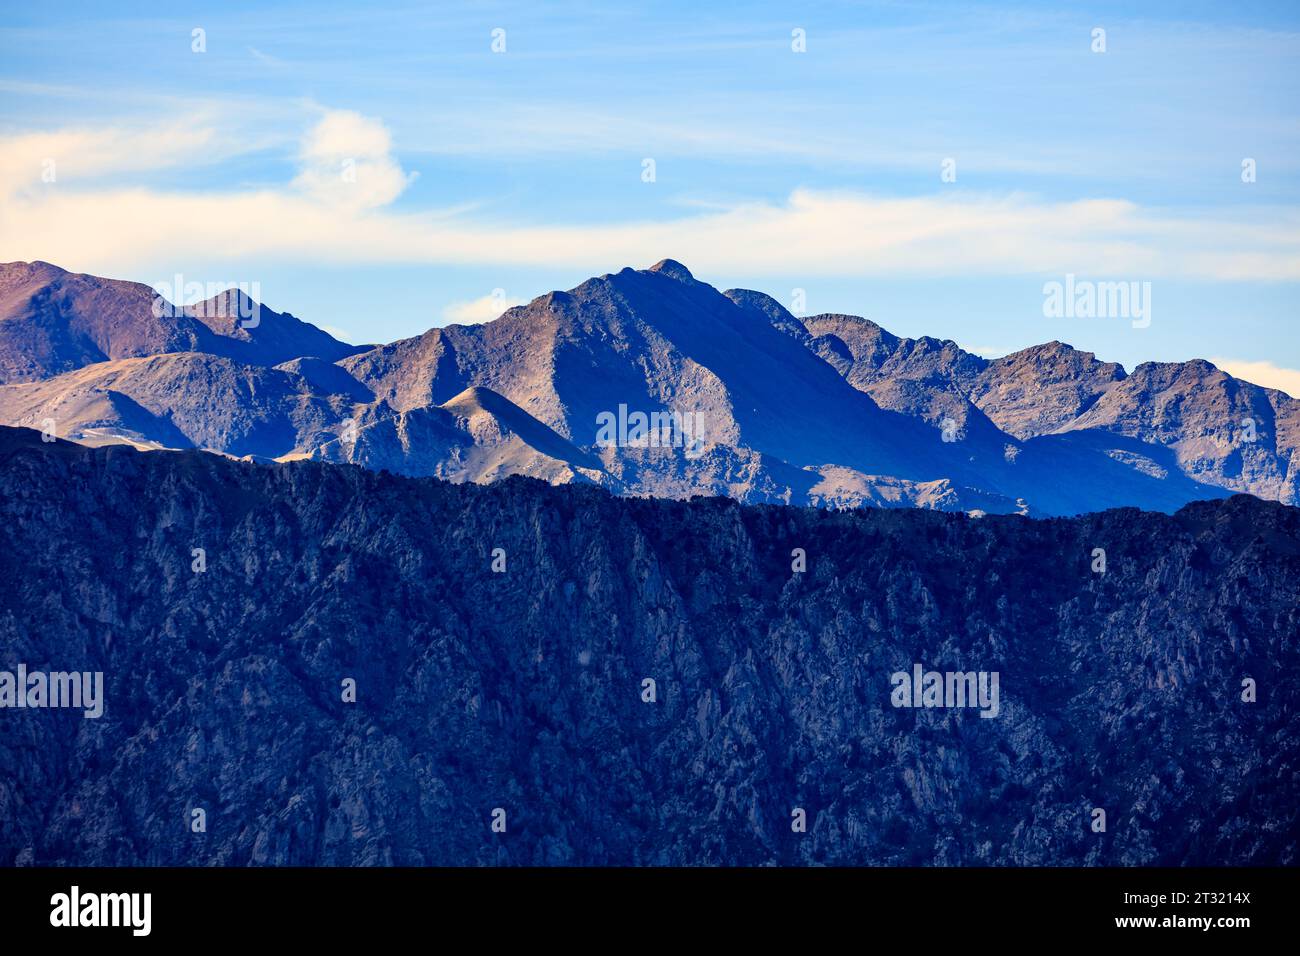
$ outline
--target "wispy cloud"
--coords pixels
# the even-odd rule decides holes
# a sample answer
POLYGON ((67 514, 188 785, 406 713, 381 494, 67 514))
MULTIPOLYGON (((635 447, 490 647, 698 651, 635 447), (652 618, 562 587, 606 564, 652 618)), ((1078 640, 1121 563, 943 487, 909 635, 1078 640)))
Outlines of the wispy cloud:
POLYGON ((43 257, 82 269, 128 272, 168 259, 257 256, 269 261, 496 264, 590 268, 594 263, 648 263, 669 254, 710 272, 763 271, 816 276, 974 276, 1066 273, 1137 279, 1183 276, 1223 280, 1300 280, 1300 213, 1287 209, 1257 209, 1181 215, 1114 199, 1047 201, 1027 195, 962 191, 907 198, 880 197, 858 192, 797 189, 783 202, 744 202, 687 211, 663 220, 541 225, 488 219, 466 212, 402 212, 391 206, 413 179, 393 156, 391 138, 382 123, 351 111, 325 111, 300 144, 297 174, 278 187, 197 191, 95 187, 96 176, 115 170, 189 164, 210 153, 215 141, 211 128, 194 123, 123 132, 78 130, 0 139, 8 227, 0 241, 0 259, 43 257), (40 182, 41 161, 47 156, 63 157, 56 182, 40 182))
POLYGON ((247 49, 250 55, 261 64, 276 69, 283 69, 288 65, 279 58, 266 53, 259 49, 250 45, 247 49))
POLYGON ((214 125, 206 118, 187 117, 135 128, 70 128, 53 131, 32 132, 0 138, 0 197, 10 200, 39 198, 38 187, 46 187, 46 193, 60 184, 92 182, 107 175, 169 168, 184 164, 218 161, 246 148, 248 144, 221 145, 214 125))

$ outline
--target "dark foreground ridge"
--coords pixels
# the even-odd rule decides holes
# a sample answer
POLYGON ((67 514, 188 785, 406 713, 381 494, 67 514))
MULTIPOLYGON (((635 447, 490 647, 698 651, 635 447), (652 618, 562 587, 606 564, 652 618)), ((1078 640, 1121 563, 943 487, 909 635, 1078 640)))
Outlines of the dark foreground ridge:
POLYGON ((1121 510, 1051 521, 913 510, 833 512, 709 499, 671 501, 616 498, 599 489, 514 478, 491 486, 457 485, 313 462, 263 466, 206 455, 42 443, 37 432, 1 429, 0 450, 0 670, 103 672, 103 717, 50 708, 0 709, 0 864, 1296 864, 1300 829, 1297 637, 1300 632, 1300 510, 1245 497, 1193 504, 1172 515, 1121 510), (999 673, 999 710, 892 707, 891 673, 934 669, 999 673), (793 549, 806 553, 807 571, 792 573, 793 549), (1256 682, 1258 701, 1242 701, 1244 678, 1256 682), (796 807, 806 811, 807 833, 793 832, 796 807), (1095 548, 1105 549, 1106 574, 1093 572, 1095 548), (345 679, 356 680, 356 703, 343 702, 345 679), (1106 831, 1093 832, 1094 809, 1106 810, 1106 831))

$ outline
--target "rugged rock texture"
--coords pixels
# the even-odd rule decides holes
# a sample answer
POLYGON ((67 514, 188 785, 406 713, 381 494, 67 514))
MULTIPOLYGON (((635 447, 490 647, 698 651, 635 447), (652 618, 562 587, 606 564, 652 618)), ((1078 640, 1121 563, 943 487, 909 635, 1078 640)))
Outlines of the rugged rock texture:
MULTIPOLYGON (((929 512, 746 507, 725 499, 643 500, 517 478, 479 487, 313 462, 258 465, 207 455, 41 443, 36 433, 4 429, 0 443, 0 668, 103 670, 107 712, 97 722, 66 711, 0 709, 0 864, 1233 864, 1296 863, 1300 816, 1300 607, 1300 511, 1246 497, 1190 505, 1172 516, 1123 510, 1053 521, 929 512), (892 708, 889 676, 918 662, 935 669, 999 671, 1001 714, 892 708), (1107 832, 1090 832, 1091 808, 1107 809, 1107 832), (192 809, 207 810, 207 833, 189 832, 192 809), (1243 677, 1258 682, 1258 703, 1241 701, 1243 677), (357 680, 358 702, 341 702, 341 680, 357 680), (791 832, 794 807, 807 810, 808 833, 791 832), (507 832, 490 832, 492 809, 506 810, 507 832), (1089 569, 1096 547, 1107 549, 1106 574, 1089 569), (793 548, 807 552, 807 572, 791 573, 793 548), (642 702, 642 679, 657 681, 657 702, 642 702), (191 549, 202 547, 208 570, 193 573, 191 549), (493 548, 505 549, 506 572, 491 571, 493 548)), ((455 404, 470 415, 514 416, 490 396, 471 393, 455 404)))
POLYGON ((292 453, 304 438, 314 444, 333 440, 340 422, 352 415, 355 403, 350 394, 331 394, 299 372, 242 363, 226 358, 191 351, 100 363, 44 381, 0 386, 0 404, 8 423, 42 429, 46 420, 54 421, 57 435, 72 435, 85 444, 101 444, 124 440, 141 447, 200 448, 236 456, 253 455, 270 458, 292 453))
POLYGON ((968 382, 967 391, 972 402, 984 410, 999 427, 1018 438, 1027 439, 1068 427, 1114 386, 1126 378, 1124 369, 1116 363, 1101 362, 1091 353, 1079 351, 1061 342, 1054 341, 989 361, 982 371, 968 382))
POLYGON ((1300 502, 1300 403, 1286 394, 1237 380, 1204 360, 1181 363, 1144 363, 1120 383, 1105 392, 1068 430, 1126 436, 1147 446, 1172 449, 1178 471, 1196 479, 1293 503, 1300 502), (1241 440, 1248 421, 1256 434, 1254 442, 1241 440))
POLYGON ((989 362, 949 341, 901 338, 856 315, 821 315, 799 320, 768 295, 743 289, 721 293, 670 259, 645 270, 624 269, 536 299, 480 326, 450 326, 375 348, 347 346, 293 316, 261 307, 256 328, 239 322, 253 303, 232 291, 174 316, 149 314, 152 291, 136 284, 71 275, 44 263, 0 265, 0 383, 0 423, 43 428, 52 420, 58 436, 89 444, 128 443, 140 448, 201 448, 243 458, 346 461, 409 475, 488 483, 510 474, 601 485, 620 494, 683 498, 696 494, 725 495, 744 502, 927 508, 1063 516, 1127 505, 1172 512, 1190 501, 1242 492, 1300 504, 1300 401, 1229 377, 1205 362, 1140 366, 1133 374, 1056 341, 989 362), (598 421, 622 409, 633 415, 686 414, 700 424, 697 453, 635 441, 601 443, 598 421))
MULTIPOLYGON (((1291 504, 1300 503, 1300 402, 1284 393, 1235 379, 1205 361, 1141 364, 1130 377, 1122 367, 1053 340, 991 361, 968 353, 951 341, 898 338, 866 318, 824 313, 807 318, 796 328, 780 315, 771 320, 829 363, 855 387, 867 392, 882 407, 941 426, 946 420, 958 430, 964 447, 1001 447, 1020 466, 1002 474, 987 465, 994 457, 985 452, 985 486, 1025 497, 1037 513, 1070 514, 1123 503, 1171 511, 1187 501, 1213 496, 1217 489, 1249 493, 1291 504), (1066 474, 1077 484, 1065 495, 1054 486, 1066 474)), ((754 293, 730 292, 740 302, 754 293)))

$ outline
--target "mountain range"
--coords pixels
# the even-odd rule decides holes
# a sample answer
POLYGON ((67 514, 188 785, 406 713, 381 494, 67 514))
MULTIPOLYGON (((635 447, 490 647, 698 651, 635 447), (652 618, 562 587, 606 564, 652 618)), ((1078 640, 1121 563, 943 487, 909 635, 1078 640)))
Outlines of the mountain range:
MULTIPOLYGON (((267 466, 206 454, 44 442, 36 431, 0 428, 0 671, 102 673, 99 716, 50 708, 0 709, 0 866, 23 865, 1099 865, 1296 865, 1299 822, 1300 510, 1246 496, 1190 504, 1172 515, 1127 509, 1042 521, 905 509, 825 509, 618 497, 594 487, 514 477, 480 486, 302 461, 267 466), (891 675, 917 668, 999 675, 997 710, 897 706, 891 675)), ((454 414, 498 415, 483 395, 454 414)))
POLYGON ((1243 492, 1289 504, 1300 503, 1300 402, 1279 391, 1235 379, 1204 361, 1141 364, 1132 372, 1056 341, 990 360, 938 339, 897 337, 868 319, 839 313, 797 317, 770 296, 750 290, 717 291, 671 259, 644 270, 623 269, 537 298, 482 325, 449 325, 389 344, 351 346, 304 321, 228 291, 203 303, 172 307, 146 285, 67 272, 43 262, 0 264, 0 424, 38 428, 86 445, 129 444, 140 449, 201 449, 238 458, 348 462, 376 470, 481 483, 521 474, 557 484, 593 483, 622 495, 680 498, 716 494, 749 503, 898 507, 1031 515, 1070 515, 1125 505, 1170 512, 1188 502, 1243 492), (673 412, 697 426, 685 441, 665 441, 673 412), (632 422, 609 440, 600 422, 632 422), (639 430, 638 415, 660 424, 639 430), (254 311, 257 323, 235 321, 254 311))

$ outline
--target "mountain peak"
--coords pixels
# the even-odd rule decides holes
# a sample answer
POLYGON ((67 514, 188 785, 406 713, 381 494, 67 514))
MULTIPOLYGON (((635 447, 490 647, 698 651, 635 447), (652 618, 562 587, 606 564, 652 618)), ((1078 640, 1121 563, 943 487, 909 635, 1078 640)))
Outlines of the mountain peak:
POLYGON ((781 303, 771 296, 761 292, 743 289, 728 289, 723 294, 744 310, 761 314, 774 324, 784 328, 796 326, 803 330, 802 323, 785 308, 781 303))
POLYGON ((66 270, 54 264, 41 260, 23 261, 17 260, 12 262, 0 263, 0 276, 11 273, 36 273, 69 274, 66 270))
POLYGON ((670 258, 665 258, 646 270, 653 273, 662 273, 669 277, 681 281, 694 281, 693 275, 683 264, 670 258))
POLYGON ((1085 361, 1095 357, 1092 353, 1084 352, 1067 343, 1055 339, 1045 343, 1036 344, 1009 354, 1004 357, 1009 358, 1014 357, 1019 358, 1034 359, 1046 357, 1055 357, 1078 358, 1085 361))
POLYGON ((228 288, 208 298, 183 307, 185 313, 201 322, 213 331, 226 336, 239 333, 242 328, 256 327, 261 318, 262 306, 239 288, 228 288))

